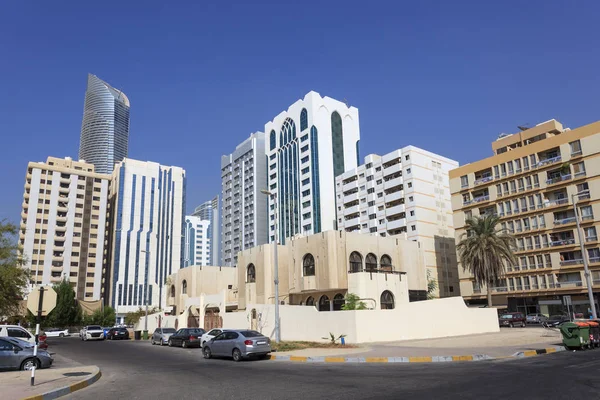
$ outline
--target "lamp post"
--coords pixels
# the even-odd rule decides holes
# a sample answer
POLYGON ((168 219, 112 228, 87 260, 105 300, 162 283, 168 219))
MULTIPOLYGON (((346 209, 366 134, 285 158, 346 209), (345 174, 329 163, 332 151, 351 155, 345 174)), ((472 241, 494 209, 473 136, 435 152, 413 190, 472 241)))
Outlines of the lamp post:
POLYGON ((261 190, 261 194, 262 193, 268 196, 273 201, 274 205, 274 211, 275 215, 274 222, 274 278, 275 302, 275 340, 278 344, 280 341, 280 329, 279 306, 279 290, 278 267, 278 222, 277 199, 276 193, 273 193, 267 190, 261 190))
MULTIPOLYGON (((146 280, 144 297, 145 307, 145 321, 143 335, 144 340, 148 340, 148 283, 146 278, 146 280)), ((141 250, 142 253, 146 253, 147 254, 147 258, 149 258, 151 253, 150 250, 141 250)), ((148 276, 148 271, 146 271, 144 275, 148 276)))
POLYGON ((579 199, 580 192, 572 195, 572 199, 574 207, 575 213, 576 223, 578 236, 580 244, 580 250, 582 255, 584 268, 584 273, 586 280, 587 290, 591 308, 592 316, 595 320, 597 317, 596 308, 593 293, 592 284, 590 276, 588 261, 588 256, 585 251, 582 232, 581 231, 579 216, 579 211, 577 206, 577 202, 579 199))

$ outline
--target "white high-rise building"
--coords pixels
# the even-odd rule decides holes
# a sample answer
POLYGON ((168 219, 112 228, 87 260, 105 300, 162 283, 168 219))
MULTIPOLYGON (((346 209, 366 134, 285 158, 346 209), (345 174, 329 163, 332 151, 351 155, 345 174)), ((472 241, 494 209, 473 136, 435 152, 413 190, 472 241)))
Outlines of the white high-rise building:
POLYGON ((202 266, 211 265, 211 241, 210 234, 211 220, 203 220, 199 217, 193 216, 186 216, 184 230, 185 230, 184 259, 183 267, 194 266, 202 266))
POLYGON ((24 267, 31 271, 31 283, 39 285, 55 284, 66 278, 73 286, 78 300, 91 301, 99 300, 106 296, 102 282, 105 250, 105 228, 111 175, 95 173, 94 165, 81 161, 48 157, 46 162, 32 162, 28 164, 23 205, 22 204, 20 243, 25 260, 24 267))
POLYGON ((111 239, 110 270, 106 279, 110 284, 110 305, 114 307, 119 317, 148 303, 152 307, 156 306, 161 307, 162 291, 167 277, 181 268, 183 264, 183 247, 185 207, 185 172, 181 167, 163 166, 154 162, 138 161, 126 158, 114 167, 111 194, 111 239))
POLYGON ((413 146, 408 146, 382 156, 372 154, 365 157, 364 164, 355 169, 345 172, 336 178, 337 215, 339 228, 350 232, 355 231, 386 236, 401 234, 408 239, 420 242, 425 251, 427 268, 431 279, 435 279, 439 285, 435 295, 443 297, 460 295, 448 171, 458 167, 458 162, 413 146))
POLYGON ((222 265, 221 260, 220 243, 221 239, 220 234, 220 220, 219 197, 218 195, 212 199, 196 207, 191 216, 199 217, 202 220, 209 221, 210 225, 208 233, 208 237, 210 240, 210 253, 208 265, 217 266, 222 265))
POLYGON ((222 156, 221 161, 222 195, 221 258, 223 265, 232 266, 236 265, 238 252, 242 250, 266 243, 267 239, 266 213, 267 205, 267 199, 259 192, 265 188, 266 180, 265 135, 260 132, 250 134, 250 137, 236 147, 235 151, 231 154, 222 156))
POLYGON ((349 107, 344 103, 328 97, 322 97, 312 90, 303 99, 296 102, 265 125, 268 184, 268 190, 277 197, 277 205, 269 198, 269 241, 275 241, 275 208, 278 212, 279 242, 284 244, 286 238, 300 234, 307 235, 324 231, 337 229, 336 214, 335 178, 345 171, 358 167, 358 145, 360 137, 358 108, 349 107))

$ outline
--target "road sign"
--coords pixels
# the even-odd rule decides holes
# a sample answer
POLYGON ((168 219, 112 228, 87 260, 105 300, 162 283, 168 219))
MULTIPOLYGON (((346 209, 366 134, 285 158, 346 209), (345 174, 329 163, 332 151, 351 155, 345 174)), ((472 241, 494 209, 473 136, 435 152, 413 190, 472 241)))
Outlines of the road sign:
POLYGON ((563 296, 563 304, 567 306, 573 305, 572 304, 572 300, 570 295, 567 295, 563 296))
MULTIPOLYGON (((52 287, 44 287, 44 293, 42 301, 41 316, 46 316, 55 308, 57 300, 57 295, 52 287)), ((33 315, 37 316, 38 312, 40 293, 40 287, 36 286, 28 296, 27 302, 27 306, 28 310, 32 312, 33 315)))

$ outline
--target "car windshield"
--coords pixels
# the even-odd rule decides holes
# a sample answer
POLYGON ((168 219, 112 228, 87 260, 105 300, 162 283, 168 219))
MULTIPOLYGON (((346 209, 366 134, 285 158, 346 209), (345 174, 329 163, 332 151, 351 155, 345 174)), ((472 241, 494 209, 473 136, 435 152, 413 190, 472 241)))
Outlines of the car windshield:
POLYGON ((253 337, 260 337, 264 336, 260 333, 256 331, 248 330, 250 331, 242 331, 239 333, 243 335, 243 336, 248 338, 253 337))
POLYGON ((99 326, 89 326, 88 325, 87 330, 101 330, 103 329, 99 326))
POLYGON ((511 314, 506 314, 501 317, 501 318, 505 319, 509 319, 513 318, 513 315, 511 314))
POLYGON ((173 328, 163 328, 162 331, 162 333, 171 333, 171 334, 176 332, 177 331, 173 328))
POLYGON ((198 328, 194 329, 189 329, 190 333, 195 334, 203 334, 206 332, 202 329, 198 328))

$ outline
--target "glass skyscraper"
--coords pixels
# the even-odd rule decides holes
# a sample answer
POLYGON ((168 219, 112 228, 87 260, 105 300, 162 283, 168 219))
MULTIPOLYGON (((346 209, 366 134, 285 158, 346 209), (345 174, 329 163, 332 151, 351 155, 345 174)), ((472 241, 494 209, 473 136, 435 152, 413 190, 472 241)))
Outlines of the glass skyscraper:
POLYGON ((124 93, 114 88, 94 75, 88 73, 88 80, 84 106, 84 112, 81 130, 79 154, 79 158, 94 165, 96 173, 112 173, 115 163, 127 158, 130 114, 130 102, 124 93))
POLYGON ((210 223, 207 236, 210 241, 209 258, 209 264, 207 265, 217 266, 221 265, 220 248, 220 238, 219 229, 220 225, 219 206, 219 196, 217 195, 212 199, 196 207, 192 215, 210 223))

